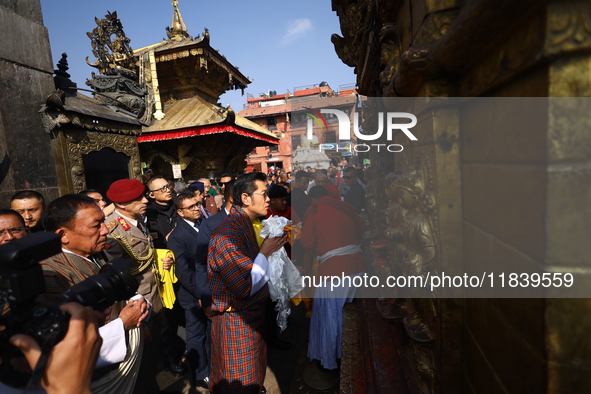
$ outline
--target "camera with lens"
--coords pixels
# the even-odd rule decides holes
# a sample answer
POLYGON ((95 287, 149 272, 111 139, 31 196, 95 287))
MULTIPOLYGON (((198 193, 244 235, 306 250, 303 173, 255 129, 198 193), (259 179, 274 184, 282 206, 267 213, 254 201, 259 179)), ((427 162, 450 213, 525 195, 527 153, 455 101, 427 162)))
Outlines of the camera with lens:
MULTIPOLYGON (((10 385, 21 386, 29 380, 30 374, 18 372, 10 361, 23 355, 16 348, 9 344, 9 338, 16 334, 25 334, 34 338, 39 344, 46 356, 56 344, 63 339, 68 330, 70 315, 60 310, 60 306, 69 302, 75 302, 102 312, 116 302, 126 300, 134 296, 138 287, 138 281, 130 272, 129 262, 121 258, 115 259, 103 266, 98 274, 91 276, 70 288, 48 304, 39 303, 36 297, 47 292, 42 269, 38 262, 62 252, 60 237, 52 233, 36 233, 0 246, 0 301, 6 312, 0 318, 0 380, 10 385)), ((34 376, 39 368, 44 368, 44 364, 35 367, 34 376)))

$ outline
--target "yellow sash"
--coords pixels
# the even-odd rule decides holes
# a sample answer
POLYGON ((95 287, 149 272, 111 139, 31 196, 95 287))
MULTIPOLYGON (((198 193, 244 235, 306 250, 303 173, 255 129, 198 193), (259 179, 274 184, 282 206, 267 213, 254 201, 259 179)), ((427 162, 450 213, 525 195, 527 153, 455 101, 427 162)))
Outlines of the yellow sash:
POLYGON ((174 261, 174 255, 172 251, 165 249, 156 249, 156 257, 160 278, 159 287, 161 296, 165 307, 172 310, 176 298, 173 286, 178 280, 175 274, 175 265, 173 264, 169 270, 164 269, 162 260, 170 256, 174 261))

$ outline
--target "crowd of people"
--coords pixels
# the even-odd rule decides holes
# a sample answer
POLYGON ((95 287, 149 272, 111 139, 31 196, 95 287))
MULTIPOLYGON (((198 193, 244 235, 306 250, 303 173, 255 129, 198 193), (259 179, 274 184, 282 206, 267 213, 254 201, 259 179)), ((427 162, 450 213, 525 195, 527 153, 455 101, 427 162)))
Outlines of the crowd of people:
MULTIPOLYGON (((136 296, 109 309, 95 339, 103 344, 89 346, 85 355, 98 358, 94 372, 90 367, 89 389, 94 393, 158 393, 159 389, 155 379, 160 360, 176 377, 190 372, 192 385, 221 393, 232 392, 263 393, 267 359, 267 344, 285 349, 292 345, 278 334, 274 305, 269 299, 267 258, 284 247, 295 265, 305 274, 356 276, 366 271, 358 240, 366 228, 359 215, 364 208, 364 186, 355 167, 345 167, 337 178, 330 170, 298 171, 293 175, 281 170, 275 174, 247 173, 235 178, 234 174, 224 173, 218 180, 204 178, 184 183, 153 174, 142 183, 136 179, 115 180, 106 192, 91 190, 62 196, 47 204, 40 193, 28 190, 12 195, 9 209, 0 210, 0 245, 36 232, 47 231, 59 235, 63 252, 41 262, 46 285, 46 292, 38 297, 39 302, 50 302, 70 287, 97 273, 112 258, 123 257, 129 260, 139 284, 136 296), (262 220, 273 215, 287 217, 302 233, 273 238, 261 239, 262 220), (179 325, 187 328, 184 343, 177 335, 179 325)), ((308 289, 305 296, 313 297, 308 355, 329 370, 339 368, 343 304, 354 295, 354 289, 344 286, 338 289, 338 297, 328 295, 328 288, 308 289)), ((86 311, 70 305, 66 310, 84 322, 70 329, 90 332, 96 325, 86 311)), ((13 340, 31 363, 33 346, 28 337, 13 340)), ((50 364, 42 384, 50 393, 55 382, 49 375, 58 373, 50 364)), ((72 380, 73 387, 87 384, 72 380)))

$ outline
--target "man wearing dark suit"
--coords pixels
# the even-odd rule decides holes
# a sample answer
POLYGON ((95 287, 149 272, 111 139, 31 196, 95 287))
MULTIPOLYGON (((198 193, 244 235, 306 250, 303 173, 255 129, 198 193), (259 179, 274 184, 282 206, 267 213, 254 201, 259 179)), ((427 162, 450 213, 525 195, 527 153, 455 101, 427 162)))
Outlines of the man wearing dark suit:
POLYGON ((343 173, 344 173, 343 179, 346 186, 346 194, 340 193, 344 196, 343 200, 353 206, 356 210, 359 215, 365 207, 365 186, 358 178, 358 173, 356 168, 350 166, 344 169, 343 173))
POLYGON ((211 324, 200 302, 202 286, 195 264, 197 253, 197 242, 202 218, 201 209, 202 202, 192 191, 187 190, 180 193, 175 200, 175 205, 180 219, 176 227, 169 237, 168 242, 168 248, 175 254, 176 275, 181 285, 178 294, 179 303, 185 312, 186 322, 186 344, 191 374, 196 387, 209 388, 209 383, 211 352, 211 324))
POLYGON ((213 232, 226 216, 232 205, 232 191, 233 181, 228 181, 225 185, 224 196, 226 203, 225 207, 215 215, 205 220, 201 220, 199 207, 192 208, 199 203, 191 190, 179 195, 176 202, 179 215, 183 217, 169 238, 168 244, 170 249, 175 253, 176 261, 176 273, 181 285, 179 292, 179 302, 185 310, 187 329, 187 342, 188 358, 197 387, 209 388, 204 385, 209 384, 211 353, 211 320, 212 316, 211 307, 212 299, 208 283, 207 260, 209 241, 213 232), (199 219, 194 219, 193 227, 198 227, 198 231, 191 228, 189 216, 193 218, 199 215, 199 219))
POLYGON ((302 220, 305 216, 306 210, 310 207, 311 203, 305 191, 306 191, 309 183, 309 174, 305 171, 301 170, 296 173, 295 182, 291 182, 292 187, 291 191, 288 196, 288 204, 291 208, 295 210, 297 214, 302 220))

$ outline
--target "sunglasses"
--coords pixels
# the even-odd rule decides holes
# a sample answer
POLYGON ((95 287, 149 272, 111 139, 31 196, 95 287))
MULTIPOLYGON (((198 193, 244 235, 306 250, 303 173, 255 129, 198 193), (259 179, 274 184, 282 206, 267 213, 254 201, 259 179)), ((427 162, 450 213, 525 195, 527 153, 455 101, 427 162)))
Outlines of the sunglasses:
POLYGON ((343 176, 343 179, 352 179, 355 177, 353 176, 343 176))

